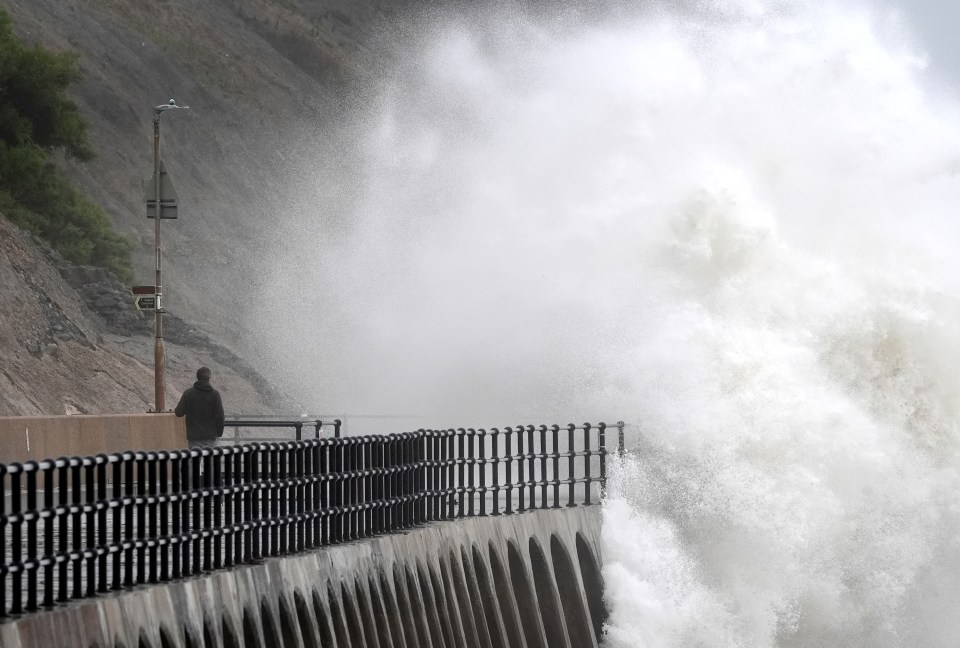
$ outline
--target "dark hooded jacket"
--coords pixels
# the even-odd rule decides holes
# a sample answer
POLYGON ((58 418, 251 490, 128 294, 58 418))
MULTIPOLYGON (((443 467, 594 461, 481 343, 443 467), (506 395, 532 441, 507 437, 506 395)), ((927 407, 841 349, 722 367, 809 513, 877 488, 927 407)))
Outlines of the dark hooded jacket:
POLYGON ((186 416, 187 439, 192 440, 211 440, 222 436, 225 416, 220 394, 212 387, 208 381, 196 381, 194 386, 186 390, 181 397, 174 411, 176 416, 181 417, 186 416))

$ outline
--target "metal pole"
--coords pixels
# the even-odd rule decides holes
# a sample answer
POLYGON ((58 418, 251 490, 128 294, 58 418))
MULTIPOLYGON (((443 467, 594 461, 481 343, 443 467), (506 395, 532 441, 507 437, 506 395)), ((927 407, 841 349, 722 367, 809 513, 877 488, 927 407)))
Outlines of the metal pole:
POLYGON ((155 109, 154 118, 154 168, 155 190, 155 280, 156 292, 155 315, 155 411, 159 413, 165 410, 165 352, 163 339, 162 278, 161 251, 161 185, 160 162, 160 117, 162 113, 155 109))

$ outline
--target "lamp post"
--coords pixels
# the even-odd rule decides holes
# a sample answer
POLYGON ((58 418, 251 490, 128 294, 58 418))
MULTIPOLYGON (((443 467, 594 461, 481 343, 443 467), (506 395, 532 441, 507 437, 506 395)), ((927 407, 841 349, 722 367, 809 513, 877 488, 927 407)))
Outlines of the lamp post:
MULTIPOLYGON (((162 185, 164 181, 160 156, 160 118, 164 112, 172 109, 189 108, 185 106, 178 106, 173 98, 168 103, 155 106, 153 119, 154 131, 154 193, 153 200, 155 224, 155 292, 156 296, 155 307, 155 411, 159 413, 165 410, 165 353, 163 337, 162 278, 161 245, 161 227, 164 193, 162 185)), ((175 198, 173 198, 173 205, 175 209, 175 198)))

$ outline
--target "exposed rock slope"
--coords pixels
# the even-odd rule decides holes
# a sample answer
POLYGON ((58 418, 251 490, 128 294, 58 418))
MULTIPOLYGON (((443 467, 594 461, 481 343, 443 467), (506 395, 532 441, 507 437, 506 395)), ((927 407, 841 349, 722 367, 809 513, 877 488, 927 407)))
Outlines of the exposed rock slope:
MULTIPOLYGON (((244 310, 268 264, 297 261, 270 258, 261 250, 273 248, 281 189, 295 176, 308 187, 312 171, 301 160, 322 142, 329 147, 337 129, 326 130, 346 107, 352 83, 372 61, 363 44, 387 24, 394 3, 302 0, 3 0, 19 36, 30 44, 78 53, 83 79, 70 91, 90 125, 90 139, 97 157, 88 163, 59 162, 65 171, 89 196, 104 207, 117 229, 136 240, 135 267, 139 283, 153 283, 153 222, 146 218, 142 183, 153 171, 152 107, 172 97, 192 109, 162 118, 162 155, 180 196, 180 220, 163 223, 165 307, 185 320, 168 319, 167 339, 184 345, 168 344, 168 403, 187 384, 196 365, 209 363, 222 386, 229 410, 240 411, 274 409, 266 382, 228 349, 253 357, 256 350, 244 310)), ((151 325, 135 312, 124 288, 89 270, 63 268, 67 282, 51 262, 60 263, 5 221, 0 221, 0 414, 18 414, 147 410, 153 398, 151 325)))
MULTIPOLYGON (((0 216, 0 415, 18 415, 139 412, 151 410, 154 398, 153 353, 150 320, 140 318, 121 288, 96 270, 70 267, 42 244, 0 216), (87 307, 80 293, 68 284, 68 279, 86 289, 101 308, 103 317, 87 307)), ((170 318, 173 337, 167 345, 167 406, 172 407, 182 390, 192 384, 195 368, 203 363, 211 366, 228 410, 239 413, 259 413, 283 406, 262 378, 225 348, 191 332, 180 320, 170 318)))

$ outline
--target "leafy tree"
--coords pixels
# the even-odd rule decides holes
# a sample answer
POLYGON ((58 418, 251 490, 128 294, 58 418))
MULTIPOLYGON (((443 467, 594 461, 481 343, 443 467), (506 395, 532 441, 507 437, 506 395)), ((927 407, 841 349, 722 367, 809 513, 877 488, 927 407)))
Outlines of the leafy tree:
POLYGON ((0 210, 10 220, 45 239, 66 259, 78 264, 104 266, 123 281, 132 278, 131 242, 114 231, 104 211, 81 194, 60 174, 50 159, 59 150, 74 159, 87 161, 94 155, 87 141, 86 125, 76 105, 66 94, 66 88, 79 78, 76 53, 51 53, 39 47, 27 47, 16 37, 8 14, 0 8, 0 210))

